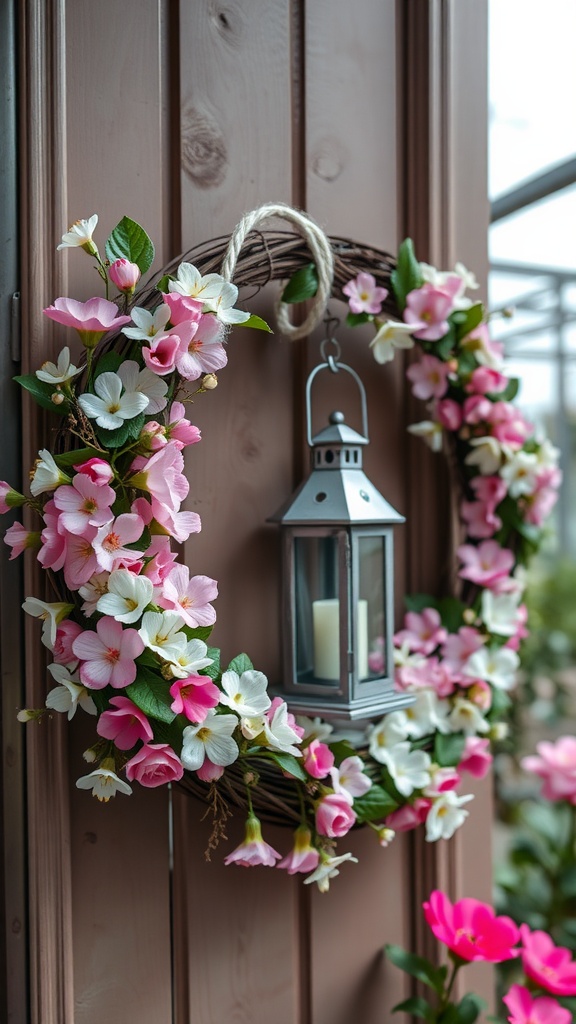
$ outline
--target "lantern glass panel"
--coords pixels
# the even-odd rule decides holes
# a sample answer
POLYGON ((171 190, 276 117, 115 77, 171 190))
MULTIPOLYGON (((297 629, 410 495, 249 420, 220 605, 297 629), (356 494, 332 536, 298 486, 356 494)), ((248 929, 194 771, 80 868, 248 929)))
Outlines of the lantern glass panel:
POLYGON ((341 616, 347 614, 347 606, 342 611, 339 600, 342 538, 339 534, 295 536, 294 540, 295 604, 294 610, 296 657, 296 682, 338 687, 340 674, 340 656, 341 616))
POLYGON ((358 537, 359 596, 357 614, 357 640, 356 645, 358 677, 360 681, 381 678, 386 675, 386 641, 387 633, 386 610, 386 537, 366 535, 358 537))

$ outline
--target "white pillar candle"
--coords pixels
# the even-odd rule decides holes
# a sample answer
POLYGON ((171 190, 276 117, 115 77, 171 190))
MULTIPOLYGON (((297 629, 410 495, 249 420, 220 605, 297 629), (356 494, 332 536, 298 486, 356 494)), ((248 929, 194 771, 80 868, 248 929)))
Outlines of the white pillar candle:
MULTIPOLYGON (((314 676, 319 679, 338 680, 340 675, 340 608, 338 599, 315 600, 312 605, 313 617, 314 663, 314 676)), ((356 645, 356 654, 359 680, 368 677, 368 602, 362 599, 358 604, 358 633, 356 645)))

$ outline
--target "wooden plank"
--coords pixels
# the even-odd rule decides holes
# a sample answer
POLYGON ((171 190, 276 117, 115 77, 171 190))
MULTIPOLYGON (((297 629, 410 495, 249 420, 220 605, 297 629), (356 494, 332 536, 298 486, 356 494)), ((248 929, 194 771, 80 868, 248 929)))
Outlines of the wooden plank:
MULTIPOLYGON (((205 573, 220 581, 214 642, 223 648, 224 661, 245 649, 274 683, 280 668, 279 609, 279 540, 276 528, 265 521, 292 491, 294 409, 292 403, 293 348, 280 338, 237 329, 228 344, 229 365, 219 374, 219 387, 196 401, 190 417, 202 428, 203 442, 189 451, 187 464, 191 487, 188 506, 201 514, 204 528, 185 545, 186 561, 194 573, 205 573)), ((182 156, 181 194, 183 247, 230 231, 244 212, 270 200, 291 201, 293 173, 291 10, 290 0, 242 0, 234 5, 203 2, 180 4, 182 156)), ((198 822, 203 807, 189 797, 175 794, 174 925, 176 1018, 179 1024, 192 1020, 215 1024, 225 1020, 263 1024, 272 1018, 295 1023, 299 1004, 298 965, 299 891, 296 883, 280 872, 262 869, 244 872, 222 865, 223 848, 208 865, 202 858, 209 830, 198 822)), ((284 851, 291 843, 290 831, 266 829, 266 839, 284 851)), ((269 294, 245 302, 268 319, 273 319, 269 294)), ((243 814, 236 811, 227 851, 242 835, 243 814)))

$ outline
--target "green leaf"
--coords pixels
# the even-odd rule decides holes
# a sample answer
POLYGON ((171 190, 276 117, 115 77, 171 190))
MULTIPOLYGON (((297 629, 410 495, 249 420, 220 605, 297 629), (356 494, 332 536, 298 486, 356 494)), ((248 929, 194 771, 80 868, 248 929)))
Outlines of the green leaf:
POLYGON ((173 699, 169 693, 169 684, 159 675, 142 666, 138 666, 137 679, 124 690, 126 694, 147 716, 169 724, 173 722, 177 715, 169 709, 173 699))
POLYGON ((56 463, 59 467, 63 469, 80 464, 96 455, 101 458, 103 454, 92 448, 88 447, 84 447, 60 454, 56 454, 53 456, 56 463))
POLYGON ((465 737, 463 733, 455 733, 446 735, 437 732, 435 737, 434 750, 434 759, 440 767, 456 766, 460 761, 463 754, 465 743, 465 737))
POLYGON ((287 772, 294 777, 303 782, 307 782, 309 778, 298 759, 289 753, 277 752, 268 751, 266 755, 267 759, 274 761, 282 770, 287 772))
POLYGON ((420 613, 426 608, 437 608, 437 599, 430 595, 426 594, 418 594, 414 595, 409 595, 405 597, 405 605, 407 610, 410 611, 420 613))
POLYGON ((194 627, 184 626, 184 630, 186 633, 188 639, 198 639, 204 642, 208 640, 213 630, 213 626, 202 626, 194 627))
POLYGON ((456 325, 456 332, 458 341, 459 341, 474 330, 484 319, 484 308, 482 303, 476 303, 467 309, 459 314, 453 314, 451 318, 456 325))
POLYGON ((408 974, 432 988, 439 994, 442 994, 444 974, 441 969, 437 969, 426 959, 406 951, 400 946, 388 944, 385 947, 385 953, 390 962, 408 974))
POLYGON ((146 231, 136 222, 125 216, 115 227, 106 242, 105 249, 107 258, 112 262, 120 258, 125 258, 138 266, 142 274, 146 273, 153 262, 155 253, 154 246, 146 231))
POLYGON ((150 530, 145 526, 141 537, 136 541, 126 544, 125 547, 130 550, 137 551, 145 551, 150 547, 151 539, 150 530))
POLYGON ((105 689, 97 690, 90 690, 89 694, 92 698, 97 709, 99 715, 108 709, 109 705, 109 700, 112 695, 118 695, 117 691, 110 687, 106 687, 105 689))
POLYGON ((432 1021, 433 1017, 434 1011, 430 1005, 423 997, 415 996, 407 999, 393 1007, 391 1013, 404 1012, 432 1021))
POLYGON ((207 657, 212 658, 213 663, 201 670, 201 674, 204 674, 208 676, 214 681, 218 679, 221 673, 220 656, 220 649, 213 647, 207 647, 207 657))
POLYGON ((463 623, 463 614, 466 607, 461 601, 453 597, 446 597, 437 602, 437 607, 440 613, 443 626, 447 629, 449 633, 456 633, 463 623))
POLYGON ((414 253, 412 240, 408 238, 401 243, 398 254, 397 265, 390 277, 400 312, 404 310, 406 303, 406 295, 423 284, 423 279, 419 264, 414 253))
POLYGON ((38 404, 43 408, 62 416, 67 414, 69 410, 69 403, 65 400, 61 405, 56 405, 52 402, 51 397, 56 390, 55 386, 39 380, 34 374, 15 376, 13 379, 29 392, 38 404))
POLYGON ((240 676, 247 671, 253 670, 254 667, 249 657, 244 652, 233 658, 228 667, 227 671, 231 671, 235 672, 240 676))
POLYGON ((332 743, 329 739, 327 743, 334 756, 336 766, 339 766, 343 760, 356 754, 356 750, 347 740, 339 740, 332 743))
POLYGON ((122 426, 113 431, 108 430, 98 427, 95 428, 99 439, 106 448, 121 448, 130 440, 138 438, 145 421, 145 414, 141 413, 131 419, 125 420, 122 426))
POLYGON ((141 655, 138 656, 135 660, 137 665, 154 668, 157 672, 160 669, 158 656, 154 652, 147 648, 145 648, 141 655))
POLYGON ((449 359, 453 354, 456 342, 455 330, 453 324, 450 324, 447 334, 443 336, 443 338, 434 344, 433 351, 434 355, 445 361, 449 359))
POLYGON ((511 378, 505 390, 494 396, 497 400, 512 402, 517 396, 520 386, 520 380, 517 378, 511 378))
POLYGON ((437 1016, 437 1024, 460 1024, 460 1020, 459 1011, 456 1005, 449 1003, 443 1011, 437 1016))
POLYGON ((316 295, 318 287, 318 277, 316 267, 314 263, 310 263, 295 272, 288 282, 282 294, 282 301, 285 303, 293 303, 302 302, 316 295))
POLYGON ((254 314, 252 314, 249 319, 241 323, 234 324, 234 328, 241 327, 262 330, 272 334, 273 332, 267 322, 260 317, 254 314))
POLYGON ((473 1024, 478 1018, 481 1012, 486 1008, 486 1002, 474 993, 469 993, 465 995, 457 1006, 458 1016, 458 1024, 473 1024))
POLYGON ((511 697, 504 691, 495 687, 492 687, 492 703, 487 717, 491 720, 493 719, 497 721, 504 717, 505 712, 507 711, 511 704, 511 697))
POLYGON ((172 275, 165 274, 159 280, 156 285, 157 290, 163 293, 169 293, 169 282, 177 279, 172 275))
POLYGON ((346 325, 353 327, 358 326, 365 323, 373 321, 374 316, 365 312, 357 313, 348 312, 346 319, 346 325))
POLYGON ((94 365, 94 379, 104 372, 112 372, 116 373, 124 359, 118 352, 110 351, 105 353, 97 359, 94 365))
POLYGON ((381 820, 398 808, 398 804, 382 787, 377 784, 373 784, 370 790, 362 796, 354 799, 354 804, 353 806, 359 822, 381 820))

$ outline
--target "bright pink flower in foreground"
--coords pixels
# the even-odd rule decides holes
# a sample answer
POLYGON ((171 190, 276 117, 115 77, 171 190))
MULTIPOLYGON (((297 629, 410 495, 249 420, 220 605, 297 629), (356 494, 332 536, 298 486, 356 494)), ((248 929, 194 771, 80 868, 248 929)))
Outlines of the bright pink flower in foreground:
POLYGON ((61 297, 56 299, 53 305, 44 309, 44 314, 58 323, 75 328, 87 347, 93 347, 103 335, 109 331, 130 323, 130 316, 118 315, 118 309, 115 303, 100 297, 94 297, 85 302, 65 297, 61 297))
POLYGON ((508 1018, 509 1024, 571 1024, 573 1019, 570 1011, 562 1007, 553 999, 547 996, 533 997, 525 987, 514 984, 502 999, 510 1012, 508 1018))
POLYGON ((180 337, 170 333, 158 334, 150 341, 150 346, 142 346, 142 356, 146 365, 151 371, 159 376, 164 376, 173 372, 176 366, 176 358, 180 345, 180 337))
POLYGON ((226 857, 224 862, 227 866, 232 863, 247 867, 260 865, 273 867, 276 860, 281 860, 281 855, 262 839, 260 820, 255 815, 250 813, 246 822, 245 837, 242 843, 230 854, 226 857))
POLYGON ((292 851, 282 860, 276 866, 279 868, 287 870, 288 874, 292 875, 296 873, 306 873, 314 870, 318 867, 319 859, 319 853, 311 844, 311 832, 306 826, 301 826, 294 832, 294 846, 292 851))
POLYGON ((414 363, 408 368, 406 375, 413 385, 412 391, 415 396, 423 400, 431 398, 442 398, 448 388, 448 376, 450 372, 449 364, 433 356, 424 354, 419 361, 414 363))
POLYGON ((118 688, 126 687, 136 679, 137 667, 134 660, 144 651, 144 644, 137 631, 131 628, 123 629, 122 624, 106 616, 98 621, 95 632, 86 630, 73 642, 72 647, 75 656, 81 660, 80 677, 83 685, 93 689, 100 689, 108 685, 118 688))
POLYGON ((438 890, 431 892, 429 900, 423 904, 426 919, 435 937, 442 942, 454 953, 466 961, 486 961, 494 963, 505 961, 516 957, 520 951, 514 948, 520 937, 519 929, 510 918, 503 916, 497 917, 492 907, 477 900, 469 898, 462 899, 452 904, 446 895, 438 890))
POLYGON ((141 785, 148 788, 154 788, 181 779, 184 772, 182 763, 172 748, 167 743, 144 745, 125 765, 126 776, 131 781, 136 781, 141 785))
POLYGON ((576 964, 572 959, 571 951, 566 948, 556 946, 550 936, 542 931, 531 931, 524 923, 520 928, 523 948, 522 953, 522 963, 525 974, 548 992, 561 996, 576 996, 576 964))
POLYGON ((113 284, 122 292, 128 294, 132 294, 141 276, 141 272, 137 264, 131 262, 125 258, 119 258, 111 264, 108 271, 109 277, 113 284))
POLYGON ((317 779, 322 779, 326 777, 334 765, 334 755, 328 746, 317 739, 313 739, 304 751, 304 766, 309 775, 317 779))
POLYGON ((94 484, 101 487, 109 484, 114 476, 114 472, 109 463, 99 457, 94 457, 86 461, 73 467, 77 473, 87 476, 90 481, 94 484))
POLYGON ((348 302, 351 312, 356 314, 364 312, 370 314, 377 314, 381 311, 383 302, 389 293, 385 288, 377 286, 374 276, 369 273, 362 272, 343 286, 342 291, 348 298, 348 302))
POLYGON ((508 576, 514 565, 514 555, 511 550, 503 548, 494 540, 487 540, 477 546, 463 545, 457 551, 458 556, 464 564, 459 573, 460 577, 471 581, 481 586, 493 589, 502 580, 508 576))
POLYGON ((216 598, 218 594, 217 581, 205 576, 195 576, 190 579, 188 567, 176 564, 164 581, 162 594, 158 599, 159 607, 176 610, 187 624, 193 628, 200 626, 212 625, 216 620, 216 613, 210 602, 216 598))
POLYGON ((406 298, 406 306, 403 316, 405 322, 412 325, 414 329, 413 333, 415 338, 431 341, 439 340, 447 333, 449 326, 447 318, 454 309, 454 297, 447 291, 427 283, 409 293, 406 298))
POLYGON ((170 709, 177 714, 184 714, 187 719, 194 723, 200 723, 204 721, 209 710, 217 706, 220 698, 220 691, 208 676, 192 675, 182 679, 177 679, 170 687, 170 695, 174 698, 170 709))
POLYGON ((352 807, 351 799, 346 797, 343 793, 332 793, 321 798, 316 807, 315 817, 317 833, 332 838, 338 838, 344 836, 350 829, 356 820, 356 815, 352 807))
POLYGON ((489 739, 476 736, 467 736, 462 757, 458 766, 458 771, 465 771, 472 775, 474 778, 481 779, 485 777, 489 771, 493 760, 493 757, 490 751, 490 743, 489 739))
POLYGON ((439 612, 433 608, 426 608, 420 613, 408 612, 405 617, 405 628, 394 635, 394 643, 399 646, 407 642, 411 650, 425 655, 430 653, 446 639, 447 631, 442 625, 439 612))
POLYGON ((576 805, 576 736, 562 736, 554 743, 546 741, 541 741, 536 745, 537 755, 527 756, 522 759, 521 764, 523 769, 540 777, 544 782, 542 793, 545 799, 554 801, 559 800, 566 800, 576 805))
POLYGON ((99 735, 114 742, 118 749, 129 750, 139 741, 147 742, 153 739, 153 732, 146 716, 131 700, 123 696, 117 696, 109 699, 115 710, 108 710, 101 714, 97 724, 97 731, 99 735))

